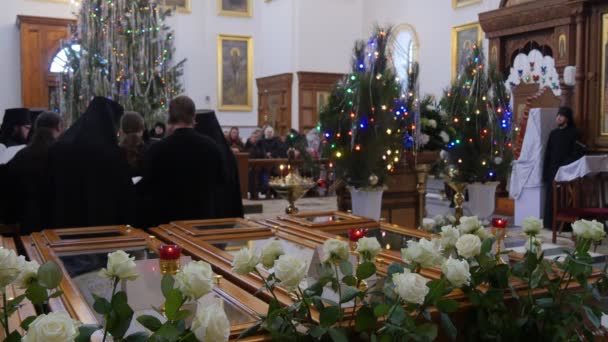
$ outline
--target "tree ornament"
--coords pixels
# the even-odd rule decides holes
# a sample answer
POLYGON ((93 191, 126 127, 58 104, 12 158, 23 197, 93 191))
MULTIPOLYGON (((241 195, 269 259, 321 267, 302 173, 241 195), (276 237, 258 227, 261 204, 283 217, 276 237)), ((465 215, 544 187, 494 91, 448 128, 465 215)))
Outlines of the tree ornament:
POLYGON ((370 185, 375 186, 378 184, 379 180, 378 176, 374 174, 371 174, 369 177, 369 181, 370 185))

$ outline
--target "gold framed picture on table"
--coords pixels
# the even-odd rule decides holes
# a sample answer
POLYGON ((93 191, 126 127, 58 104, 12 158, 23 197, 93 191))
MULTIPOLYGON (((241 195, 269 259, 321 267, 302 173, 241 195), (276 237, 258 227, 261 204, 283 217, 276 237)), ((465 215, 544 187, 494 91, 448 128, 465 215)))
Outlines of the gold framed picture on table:
POLYGON ((217 41, 218 57, 218 111, 252 111, 252 106, 253 44, 252 36, 225 35, 220 34, 217 41))
POLYGON ((452 80, 455 80, 458 76, 465 68, 468 56, 471 54, 474 45, 479 44, 482 40, 482 29, 478 22, 457 26, 452 28, 452 80))
POLYGON ((218 14, 224 16, 231 16, 252 17, 252 0, 217 0, 218 14))

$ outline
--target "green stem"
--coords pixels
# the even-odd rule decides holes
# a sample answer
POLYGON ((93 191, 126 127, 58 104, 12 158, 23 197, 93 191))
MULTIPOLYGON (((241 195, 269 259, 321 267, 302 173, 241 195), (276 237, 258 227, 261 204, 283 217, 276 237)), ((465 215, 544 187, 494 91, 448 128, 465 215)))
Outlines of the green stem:
POLYGON ((189 331, 189 332, 178 340, 178 342, 181 341, 187 341, 187 339, 194 335, 193 331, 189 331))
POLYGON ((268 290, 271 294, 277 303, 280 303, 273 289, 268 283, 266 278, 262 276, 262 275, 257 268, 254 268, 255 273, 263 280, 264 285, 268 290))
POLYGON ((338 290, 338 294, 339 298, 338 299, 339 317, 340 327, 342 322, 343 316, 341 301, 342 296, 341 293, 341 287, 340 282, 338 269, 338 265, 334 263, 334 268, 336 276, 338 290))
POLYGON ((303 303, 306 307, 309 319, 312 323, 312 316, 309 303, 307 303, 304 299, 304 294, 300 287, 298 287, 298 290, 300 293, 302 300, 303 303))
MULTIPOLYGON (((109 316, 107 315, 105 315, 105 320, 106 320, 104 328, 104 332, 102 340, 102 342, 105 342, 108 332, 108 322, 109 316)), ((114 277, 114 282, 113 287, 112 294, 110 298, 110 302, 115 294, 117 287, 117 286, 119 282, 119 278, 118 277, 114 277)))
MULTIPOLYGON (((529 304, 531 308, 533 306, 532 289, 531 285, 532 277, 534 270, 530 270, 530 272, 528 275, 528 294, 529 304)), ((533 247, 532 245, 533 241, 532 240, 533 238, 530 234, 529 239, 529 243, 530 251, 527 252, 532 253, 536 255, 533 251, 533 247)))
POLYGON ((7 337, 10 335, 9 328, 9 323, 8 318, 9 320, 8 313, 8 309, 7 304, 8 306, 6 295, 4 287, 2 290, 3 310, 4 322, 3 324, 5 332, 5 336, 7 337))

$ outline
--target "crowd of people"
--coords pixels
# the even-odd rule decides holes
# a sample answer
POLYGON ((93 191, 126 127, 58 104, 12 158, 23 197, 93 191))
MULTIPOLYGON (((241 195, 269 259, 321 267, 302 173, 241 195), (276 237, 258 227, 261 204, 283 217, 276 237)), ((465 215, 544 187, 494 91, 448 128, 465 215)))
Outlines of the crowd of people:
POLYGON ((170 102, 167 124, 159 122, 150 131, 146 130, 143 117, 137 112, 125 112, 121 105, 104 97, 93 98, 85 112, 64 132, 64 124, 59 114, 51 112, 34 113, 24 108, 6 110, 0 133, 0 155, 17 152, 6 164, 0 165, 0 184, 3 190, 0 217, 2 223, 19 225, 21 235, 48 228, 81 227, 126 224, 146 228, 177 220, 200 219, 244 216, 237 167, 232 144, 228 143, 213 110, 196 114, 194 101, 181 95, 170 102))

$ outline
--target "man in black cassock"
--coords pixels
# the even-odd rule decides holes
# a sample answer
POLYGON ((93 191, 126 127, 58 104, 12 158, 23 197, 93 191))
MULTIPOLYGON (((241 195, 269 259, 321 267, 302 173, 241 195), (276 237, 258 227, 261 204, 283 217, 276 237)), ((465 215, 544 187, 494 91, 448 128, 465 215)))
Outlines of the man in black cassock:
POLYGON ((556 116, 556 122, 558 126, 556 129, 552 130, 549 136, 546 148, 543 167, 543 180, 545 187, 545 207, 543 219, 545 228, 551 228, 553 220, 553 189, 552 184, 558 170, 561 166, 566 165, 580 158, 583 154, 580 147, 581 145, 577 141, 580 137, 580 132, 576 129, 572 110, 568 107, 560 107, 556 116))
POLYGON ((25 148, 19 151, 7 165, 3 188, 5 192, 3 198, 6 215, 6 223, 20 223, 20 235, 26 235, 44 229, 43 217, 48 217, 49 204, 47 191, 48 175, 48 159, 49 149, 63 131, 63 121, 57 113, 51 112, 42 112, 36 119, 31 140, 25 148))
POLYGON ((138 227, 147 228, 177 220, 184 220, 217 218, 221 212, 223 203, 216 198, 218 188, 226 187, 225 174, 221 150, 213 140, 194 131, 195 117, 195 106, 193 101, 184 95, 170 101, 168 123, 173 128, 170 136, 150 146, 144 157, 142 180, 137 185, 137 191, 139 199, 138 208, 138 227))
POLYGON ((48 225, 53 228, 132 224, 135 216, 135 198, 134 187, 129 174, 129 167, 125 156, 117 143, 117 135, 120 118, 124 112, 123 107, 118 103, 103 97, 95 97, 85 111, 49 150, 49 168, 51 205, 52 207, 48 225))
POLYGON ((0 143, 4 144, 7 147, 26 144, 30 129, 31 129, 31 116, 30 111, 26 108, 12 108, 10 109, 6 109, 2 124, 0 127, 0 143))
POLYGON ((213 110, 199 112, 196 116, 196 121, 195 130, 199 133, 212 139, 218 146, 222 155, 223 160, 222 165, 224 166, 226 181, 225 186, 216 188, 216 201, 220 203, 219 210, 217 214, 219 218, 236 217, 243 217, 244 213, 240 189, 240 183, 238 165, 234 154, 223 133, 214 111, 213 110))

